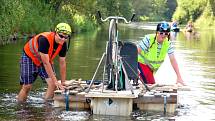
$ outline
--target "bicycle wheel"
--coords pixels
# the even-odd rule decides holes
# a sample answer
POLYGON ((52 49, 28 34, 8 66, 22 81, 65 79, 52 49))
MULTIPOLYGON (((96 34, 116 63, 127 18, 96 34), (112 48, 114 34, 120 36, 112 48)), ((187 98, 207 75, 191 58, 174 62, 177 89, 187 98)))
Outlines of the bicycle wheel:
POLYGON ((116 76, 115 67, 116 69, 115 65, 117 61, 116 59, 117 53, 117 46, 116 39, 117 33, 116 22, 113 18, 110 22, 109 31, 109 38, 107 48, 106 54, 107 52, 106 65, 107 65, 106 68, 107 72, 108 80, 110 84, 109 83, 109 88, 114 88, 115 74, 116 76))
POLYGON ((116 36, 117 35, 116 30, 116 22, 113 18, 110 22, 109 32, 109 36, 108 49, 108 57, 109 61, 111 64, 115 64, 116 63, 116 59, 117 53, 116 54, 117 49, 116 36))

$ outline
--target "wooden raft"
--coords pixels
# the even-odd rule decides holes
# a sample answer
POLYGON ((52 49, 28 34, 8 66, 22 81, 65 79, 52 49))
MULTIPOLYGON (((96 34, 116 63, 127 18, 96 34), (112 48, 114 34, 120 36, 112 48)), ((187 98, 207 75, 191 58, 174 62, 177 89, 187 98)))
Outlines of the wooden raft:
MULTIPOLYGON (((149 87, 151 91, 149 92, 145 90, 144 89, 143 85, 140 84, 140 88, 136 89, 134 90, 134 95, 129 91, 117 91, 119 92, 108 90, 104 90, 102 94, 101 89, 98 85, 94 85, 92 90, 88 93, 83 92, 87 87, 86 83, 79 81, 81 80, 77 81, 72 80, 72 81, 67 82, 70 88, 69 93, 69 107, 73 109, 91 109, 93 113, 93 114, 110 115, 129 116, 131 112, 132 112, 134 108, 133 105, 137 108, 143 111, 158 111, 160 112, 166 110, 167 113, 174 113, 177 107, 178 101, 178 97, 177 92, 178 90, 183 91, 188 91, 191 89, 184 87, 186 88, 180 88, 176 87, 173 85, 157 85, 149 86, 149 87)), ((54 103, 55 107, 65 107, 65 97, 61 91, 57 90, 56 92, 55 90, 54 103)))

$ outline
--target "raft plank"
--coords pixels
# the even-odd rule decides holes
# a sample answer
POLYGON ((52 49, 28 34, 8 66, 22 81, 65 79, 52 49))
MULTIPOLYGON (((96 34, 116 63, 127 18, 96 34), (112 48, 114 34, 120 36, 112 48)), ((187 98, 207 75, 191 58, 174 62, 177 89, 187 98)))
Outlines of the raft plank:
MULTIPOLYGON (((90 104, 86 102, 85 92, 81 92, 81 93, 74 94, 70 93, 69 96, 69 108, 74 109, 90 109, 90 104)), ((63 91, 57 90, 55 91, 54 100, 54 106, 57 107, 65 107, 66 103, 65 102, 65 95, 61 92, 63 91)))
MULTIPOLYGON (((86 99, 84 95, 69 95, 69 101, 71 102, 75 102, 73 101, 78 102, 86 102, 86 99)), ((54 98, 54 100, 63 101, 65 101, 65 96, 63 95, 55 95, 54 98)))
MULTIPOLYGON (((164 111, 164 104, 144 104, 138 103, 137 106, 140 110, 145 111, 164 111)), ((174 113, 177 107, 177 104, 167 104, 166 107, 166 112, 169 113, 174 113)))
POLYGON ((190 87, 188 86, 183 86, 171 85, 159 84, 155 84, 151 86, 148 87, 151 89, 159 91, 167 91, 171 92, 171 91, 175 92, 180 91, 190 91, 190 87))
MULTIPOLYGON (((84 102, 73 102, 75 101, 71 102, 70 100, 69 104, 69 108, 72 109, 90 109, 90 105, 88 103, 84 102)), ((57 100, 59 101, 54 100, 54 106, 57 107, 66 107, 65 101, 61 101, 57 100)))
POLYGON ((188 86, 181 86, 183 87, 178 87, 177 90, 180 91, 191 91, 190 87, 188 86))
POLYGON ((93 112, 93 114, 106 115, 112 115, 125 116, 129 116, 131 114, 133 106, 133 100, 130 98, 106 98, 96 97, 91 100, 91 109, 93 112), (112 103, 109 102, 110 99, 112 103))
MULTIPOLYGON (((141 104, 139 103, 146 104, 163 104, 164 100, 164 96, 163 98, 162 93, 155 95, 139 95, 139 97, 135 99, 134 98, 134 103, 138 103, 141 104)), ((167 100, 166 100, 169 105, 169 103, 172 104, 176 104, 177 102, 177 93, 170 93, 168 97, 167 95, 167 100)))
POLYGON ((105 98, 109 97, 114 98, 136 98, 136 96, 135 95, 130 92, 132 91, 117 91, 119 92, 113 91, 108 91, 102 92, 96 91, 98 92, 90 92, 85 95, 85 97, 91 98, 96 97, 105 98))

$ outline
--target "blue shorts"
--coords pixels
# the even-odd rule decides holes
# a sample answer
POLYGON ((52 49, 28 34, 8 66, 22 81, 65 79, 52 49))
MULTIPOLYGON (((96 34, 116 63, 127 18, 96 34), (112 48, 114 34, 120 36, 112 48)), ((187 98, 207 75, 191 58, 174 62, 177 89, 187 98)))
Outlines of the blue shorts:
MULTIPOLYGON (((45 70, 44 66, 39 66, 39 67, 35 65, 31 59, 24 53, 26 52, 23 52, 20 62, 20 85, 32 84, 36 79, 38 75, 40 76, 42 80, 46 80, 44 79, 49 78, 48 75, 45 70)), ((53 67, 52 69, 54 70, 53 67)))

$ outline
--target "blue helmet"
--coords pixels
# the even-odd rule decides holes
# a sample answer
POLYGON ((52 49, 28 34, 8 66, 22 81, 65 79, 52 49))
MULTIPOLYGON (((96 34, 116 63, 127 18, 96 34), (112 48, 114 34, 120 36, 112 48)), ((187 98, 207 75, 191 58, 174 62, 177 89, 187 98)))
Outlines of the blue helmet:
POLYGON ((156 31, 163 32, 170 32, 170 25, 166 22, 164 21, 160 23, 157 25, 157 27, 156 31))

